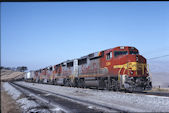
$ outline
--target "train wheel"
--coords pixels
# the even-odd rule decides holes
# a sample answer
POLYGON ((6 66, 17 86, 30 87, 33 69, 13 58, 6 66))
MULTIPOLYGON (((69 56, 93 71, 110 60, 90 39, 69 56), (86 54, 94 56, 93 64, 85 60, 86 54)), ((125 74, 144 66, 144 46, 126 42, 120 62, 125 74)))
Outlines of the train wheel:
POLYGON ((106 86, 106 84, 104 80, 102 79, 101 79, 98 81, 99 83, 98 89, 104 89, 106 86))
POLYGON ((57 79, 54 79, 53 82, 54 85, 57 85, 57 79))
POLYGON ((77 79, 74 79, 72 82, 70 79, 70 86, 73 87, 77 87, 77 79))
POLYGON ((68 86, 68 84, 67 79, 64 78, 63 82, 64 86, 68 86))
POLYGON ((78 87, 78 79, 76 77, 73 82, 73 87, 78 87))
POLYGON ((115 83, 115 91, 120 91, 121 89, 121 85, 117 80, 115 83))
POLYGON ((132 87, 130 87, 126 90, 130 93, 132 93, 134 90, 134 88, 132 87))
POLYGON ((85 83, 84 79, 79 79, 78 82, 78 87, 83 88, 85 88, 85 83))
POLYGON ((112 86, 111 88, 112 84, 109 78, 106 82, 106 88, 107 90, 111 90, 112 88, 112 86))

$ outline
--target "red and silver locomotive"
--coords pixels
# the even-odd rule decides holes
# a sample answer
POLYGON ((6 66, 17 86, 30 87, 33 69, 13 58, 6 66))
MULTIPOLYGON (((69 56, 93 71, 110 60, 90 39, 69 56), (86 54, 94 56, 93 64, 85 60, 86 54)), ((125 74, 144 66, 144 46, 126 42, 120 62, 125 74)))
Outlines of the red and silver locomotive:
POLYGON ((143 56, 139 54, 139 51, 134 47, 124 46, 120 46, 118 47, 101 51, 89 54, 80 58, 75 59, 66 61, 59 64, 42 69, 35 71, 33 79, 34 82, 39 82, 53 84, 63 85, 67 86, 84 87, 96 87, 100 89, 104 89, 106 88, 110 90, 124 90, 133 91, 140 90, 151 89, 152 85, 148 69, 148 66, 146 60, 143 56))

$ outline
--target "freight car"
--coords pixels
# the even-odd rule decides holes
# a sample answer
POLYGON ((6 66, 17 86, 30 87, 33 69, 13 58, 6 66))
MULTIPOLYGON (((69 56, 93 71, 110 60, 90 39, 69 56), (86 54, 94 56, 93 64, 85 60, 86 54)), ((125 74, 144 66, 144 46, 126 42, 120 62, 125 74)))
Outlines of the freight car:
POLYGON ((32 81, 35 82, 51 84, 68 86, 79 87, 96 87, 100 89, 117 90, 138 91, 147 90, 152 88, 151 78, 149 74, 148 66, 146 60, 143 56, 139 54, 139 51, 134 47, 124 46, 120 46, 118 47, 117 47, 101 51, 89 54, 80 58, 69 60, 66 61, 53 66, 46 67, 46 68, 34 71, 32 81))
POLYGON ((26 73, 25 72, 24 77, 25 81, 30 82, 34 81, 33 80, 34 75, 34 71, 30 71, 26 73))

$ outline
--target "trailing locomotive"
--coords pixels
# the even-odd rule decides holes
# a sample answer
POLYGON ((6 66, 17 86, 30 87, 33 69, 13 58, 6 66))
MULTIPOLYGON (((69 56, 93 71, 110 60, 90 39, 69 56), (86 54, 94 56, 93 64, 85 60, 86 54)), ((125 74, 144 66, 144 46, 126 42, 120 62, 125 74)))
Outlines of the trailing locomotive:
POLYGON ((32 82, 45 83, 59 85, 71 86, 76 87, 96 87, 100 89, 117 90, 140 91, 150 89, 152 88, 152 85, 148 69, 148 66, 146 60, 143 56, 139 54, 139 51, 134 47, 124 46, 120 46, 118 47, 101 51, 89 54, 80 58, 69 60, 56 65, 47 67, 43 69, 37 70, 32 73, 32 82))

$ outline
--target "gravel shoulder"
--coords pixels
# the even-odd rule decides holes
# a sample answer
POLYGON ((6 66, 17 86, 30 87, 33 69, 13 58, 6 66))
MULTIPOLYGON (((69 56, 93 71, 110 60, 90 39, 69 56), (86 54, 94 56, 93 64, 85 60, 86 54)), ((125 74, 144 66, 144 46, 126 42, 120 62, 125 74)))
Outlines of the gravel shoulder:
POLYGON ((83 100, 85 100, 97 103, 108 106, 118 108, 125 111, 134 112, 168 112, 169 110, 169 97, 164 97, 149 95, 139 94, 135 94, 116 92, 99 90, 85 89, 69 87, 59 86, 50 85, 42 84, 31 83, 21 82, 16 82, 16 83, 34 88, 36 88, 48 91, 59 94, 75 98, 83 100))

